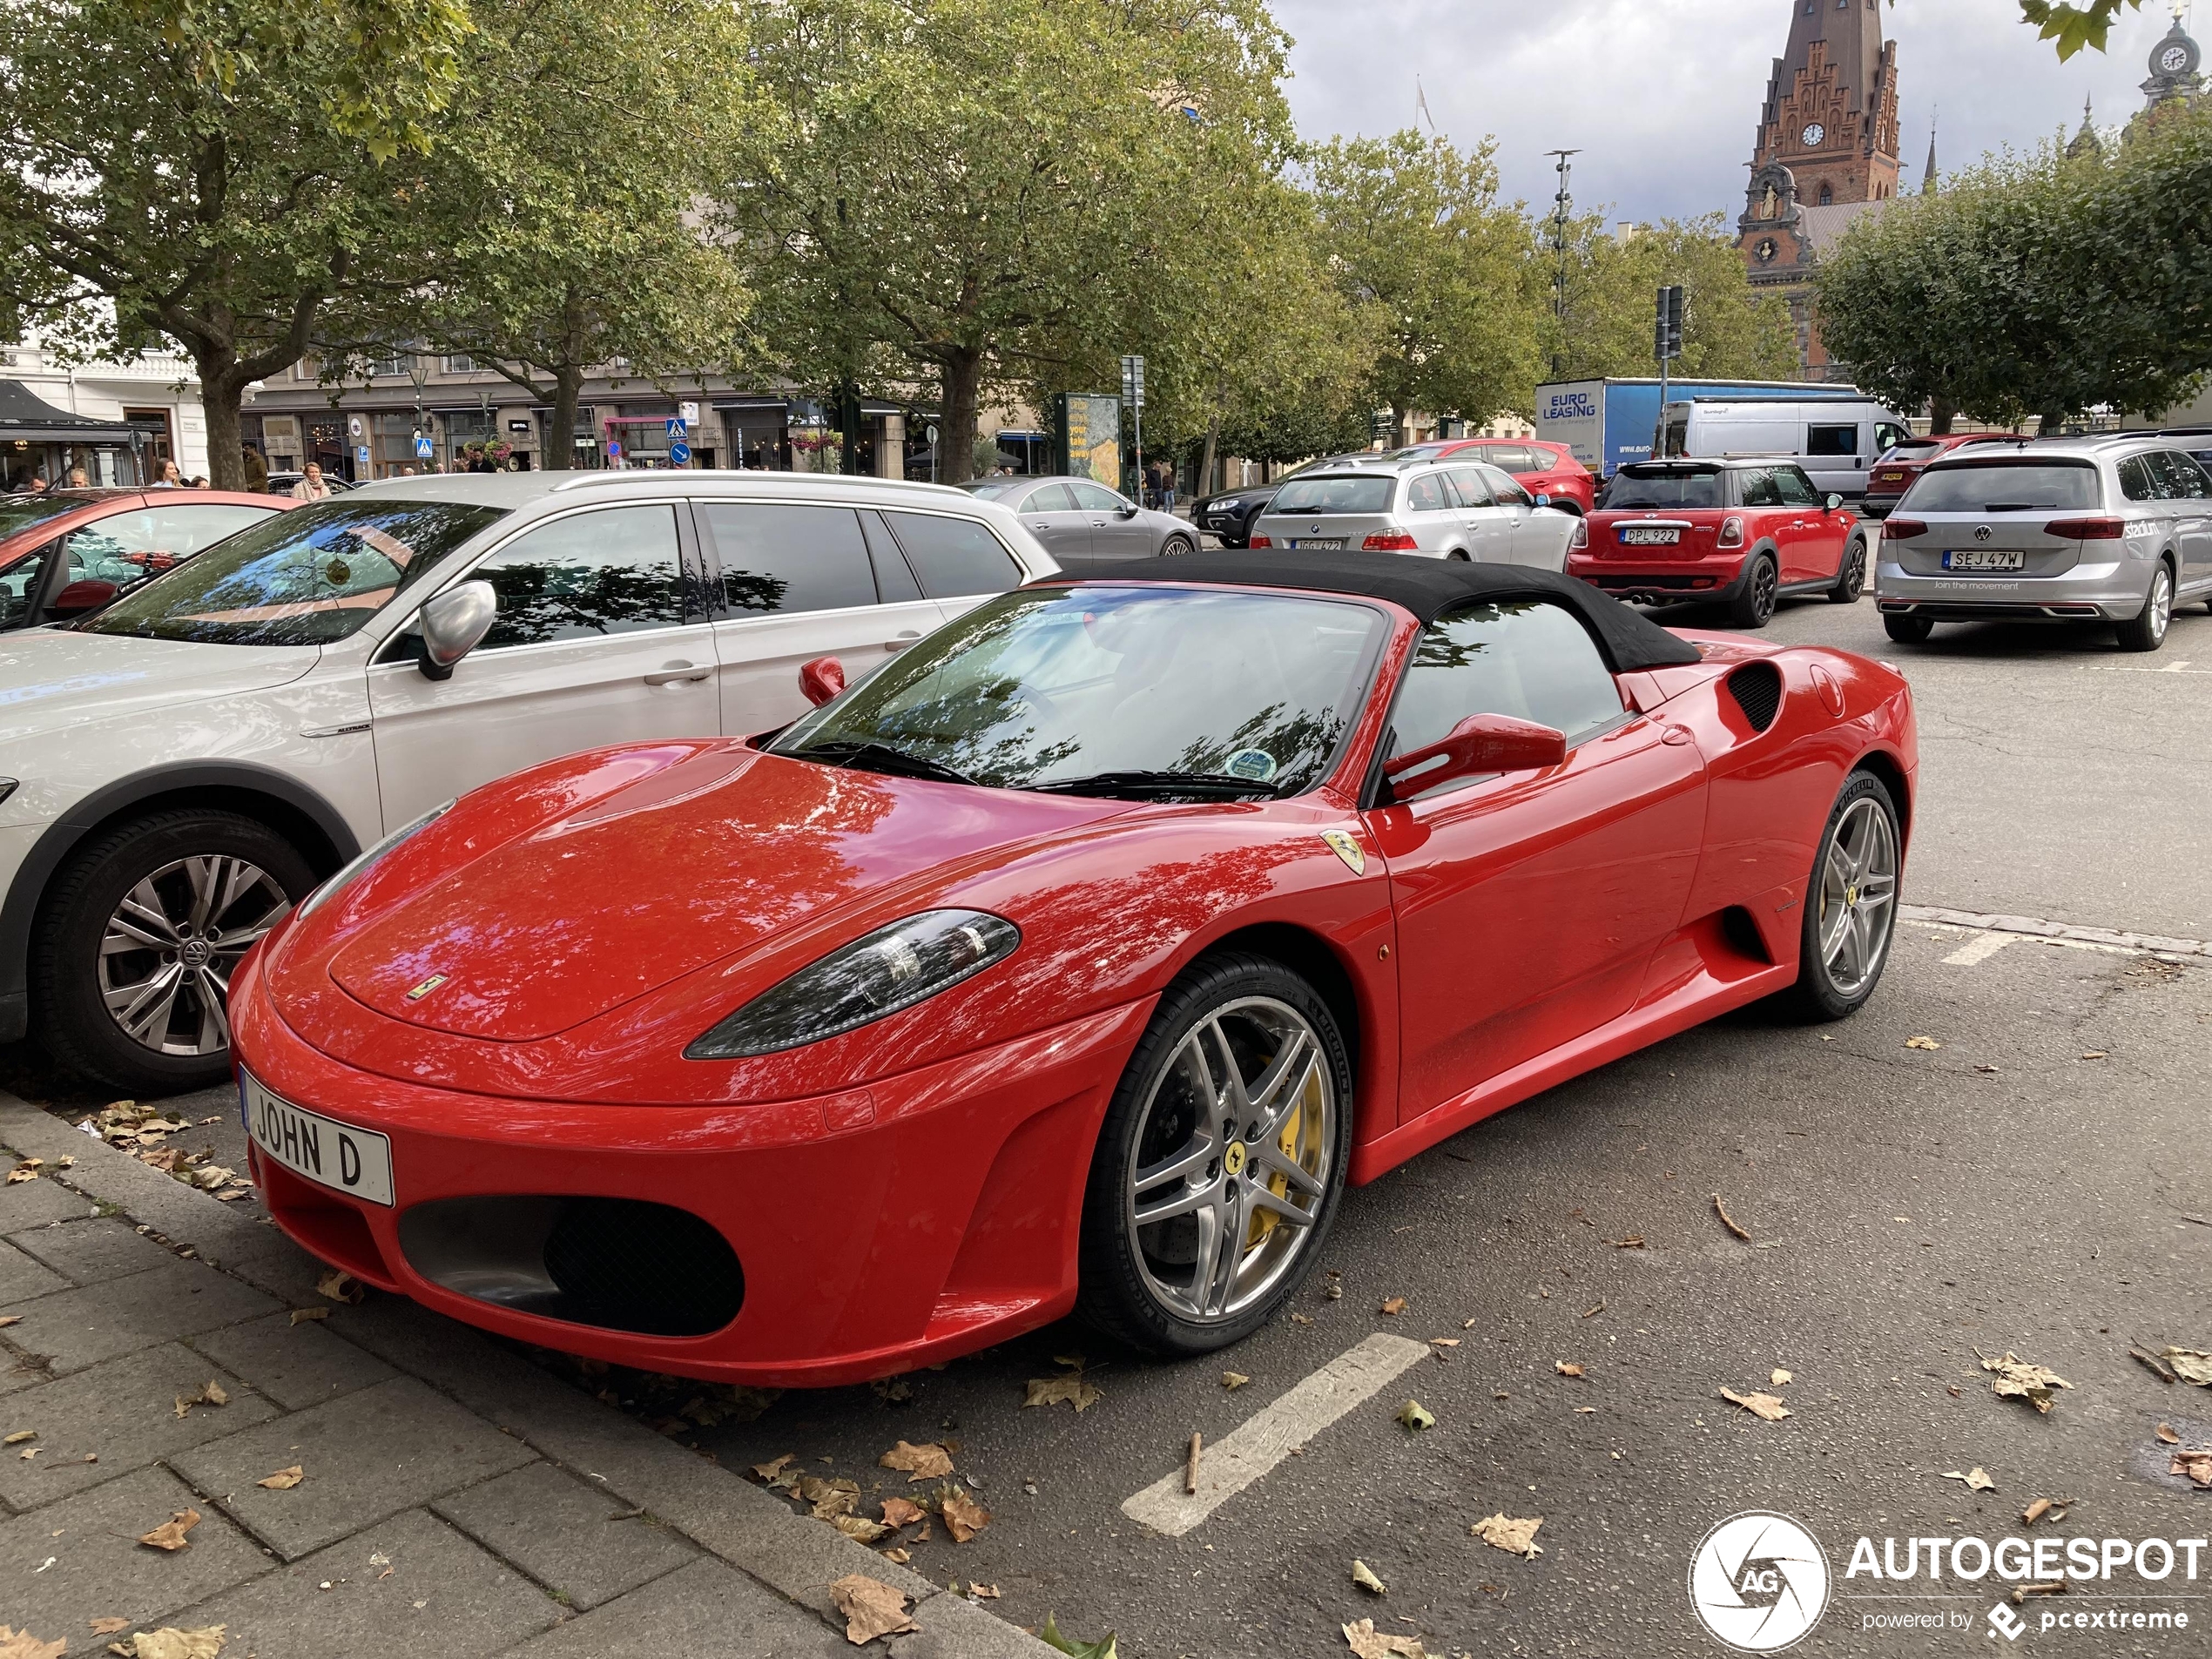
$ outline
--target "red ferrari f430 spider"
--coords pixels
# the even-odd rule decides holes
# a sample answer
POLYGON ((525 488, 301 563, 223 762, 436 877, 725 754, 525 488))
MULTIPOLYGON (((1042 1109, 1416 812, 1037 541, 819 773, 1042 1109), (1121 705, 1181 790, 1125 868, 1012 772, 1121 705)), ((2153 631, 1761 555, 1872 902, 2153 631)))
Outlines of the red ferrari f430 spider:
POLYGON ((1849 1015, 1877 987, 1895 922, 1917 759, 1910 692, 1892 670, 1843 652, 1672 633, 1578 581, 1518 567, 1322 554, 1197 556, 1035 584, 989 601, 838 691, 833 664, 810 664, 813 711, 765 738, 656 742, 571 756, 478 790, 374 847, 289 916, 239 971, 231 1003, 254 1172, 277 1223, 319 1258, 465 1321, 540 1344, 660 1371, 765 1385, 825 1385, 886 1375, 978 1348, 1076 1311, 1151 1352, 1190 1355, 1233 1343, 1271 1317, 1311 1270, 1345 1192, 1493 1112, 1730 1008, 1778 996, 1815 1020, 1849 1015))

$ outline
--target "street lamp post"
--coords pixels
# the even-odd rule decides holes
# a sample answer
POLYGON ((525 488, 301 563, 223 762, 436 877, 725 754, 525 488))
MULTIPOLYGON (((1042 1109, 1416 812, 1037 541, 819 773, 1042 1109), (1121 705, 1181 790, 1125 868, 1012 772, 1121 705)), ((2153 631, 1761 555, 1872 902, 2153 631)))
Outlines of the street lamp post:
POLYGON ((1545 153, 1555 158, 1555 170, 1560 179, 1553 218, 1555 264, 1554 287, 1555 327, 1550 364, 1552 378, 1557 379, 1561 372, 1560 346, 1563 336, 1568 224, 1571 208, 1571 158, 1581 152, 1577 149, 1561 149, 1545 153))
POLYGON ((415 442, 419 458, 419 442, 424 435, 423 394, 427 381, 432 371, 428 357, 419 350, 409 354, 407 361, 407 374, 414 388, 413 438, 415 442))

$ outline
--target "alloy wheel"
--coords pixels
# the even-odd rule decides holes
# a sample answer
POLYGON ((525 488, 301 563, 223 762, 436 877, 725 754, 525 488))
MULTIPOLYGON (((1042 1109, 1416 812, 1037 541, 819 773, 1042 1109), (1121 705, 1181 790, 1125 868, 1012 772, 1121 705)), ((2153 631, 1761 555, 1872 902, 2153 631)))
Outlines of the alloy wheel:
POLYGON ((1753 610, 1761 624, 1772 617, 1776 606, 1778 577, 1771 562, 1763 561, 1755 571, 1753 577, 1754 590, 1753 610))
POLYGON ((131 887, 109 919, 99 946, 98 992, 116 1023, 134 1042, 160 1054, 192 1057, 219 1054, 232 1041, 226 1008, 230 979, 241 958, 293 907, 291 899, 265 869, 246 859, 223 854, 192 854, 161 864, 131 887))
POLYGON ((1153 1085, 1134 1137, 1123 1181, 1124 1217, 1146 1287, 1161 1306, 1183 1320, 1211 1325, 1231 1321, 1270 1295, 1304 1251, 1331 1186, 1339 1104, 1334 1076, 1315 1029, 1296 1008, 1271 996, 1238 998, 1212 1009, 1185 1035, 1153 1085))
POLYGON ((2155 575, 2149 603, 2152 637, 2162 640, 2169 627, 2172 606, 2172 586, 2162 564, 2155 575))
POLYGON ((1893 924, 1898 870, 1898 841, 1892 819, 1874 799, 1864 797, 1851 805, 1835 827, 1820 876, 1817 937, 1824 967, 1835 994, 1846 999, 1856 995, 1877 976, 1882 965, 1893 924))

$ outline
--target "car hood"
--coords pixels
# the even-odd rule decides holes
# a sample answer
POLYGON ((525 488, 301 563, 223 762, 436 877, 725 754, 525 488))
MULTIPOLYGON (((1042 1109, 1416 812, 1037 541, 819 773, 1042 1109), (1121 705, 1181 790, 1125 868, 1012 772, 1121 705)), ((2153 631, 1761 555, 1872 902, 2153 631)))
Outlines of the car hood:
POLYGON ((443 835, 400 855, 425 867, 380 872, 373 914, 328 959, 328 976, 352 999, 391 1019, 450 1035, 509 1043, 533 1042, 567 1030, 718 960, 759 957, 761 988, 813 959, 867 926, 927 907, 950 884, 1022 847, 1130 809, 1127 801, 1072 799, 900 779, 782 759, 734 743, 698 746, 671 765, 632 774, 620 787, 507 836, 471 834, 470 856, 439 855, 443 835))
POLYGON ((121 715, 173 708, 182 702, 251 691, 288 683, 312 669, 320 656, 316 647, 253 647, 177 642, 37 627, 0 638, 0 743, 121 715))

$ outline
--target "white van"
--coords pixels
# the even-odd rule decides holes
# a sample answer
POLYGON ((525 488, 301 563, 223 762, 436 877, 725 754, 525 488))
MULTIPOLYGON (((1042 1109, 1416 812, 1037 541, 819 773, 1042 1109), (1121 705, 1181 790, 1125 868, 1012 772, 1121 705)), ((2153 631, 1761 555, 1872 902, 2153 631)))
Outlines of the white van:
POLYGON ((1787 457, 1798 461, 1818 491, 1855 500, 1865 494, 1875 461, 1890 448, 1912 435, 1906 418, 1871 400, 1859 396, 1808 394, 1803 396, 1702 396, 1669 402, 1662 411, 1654 451, 1661 455, 1712 459, 1787 457))

